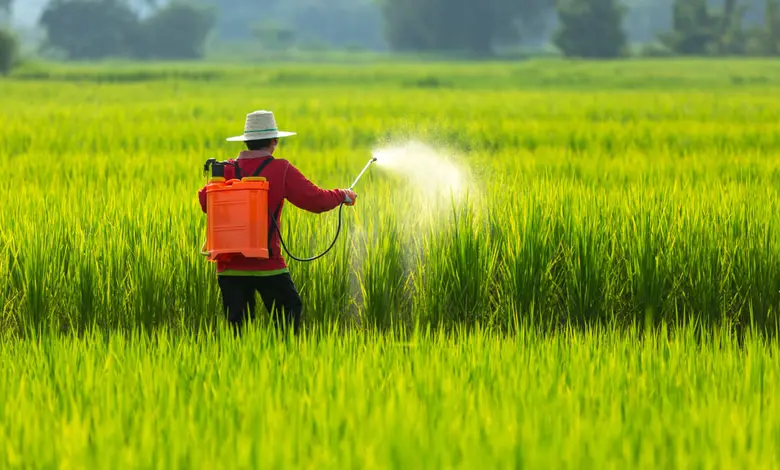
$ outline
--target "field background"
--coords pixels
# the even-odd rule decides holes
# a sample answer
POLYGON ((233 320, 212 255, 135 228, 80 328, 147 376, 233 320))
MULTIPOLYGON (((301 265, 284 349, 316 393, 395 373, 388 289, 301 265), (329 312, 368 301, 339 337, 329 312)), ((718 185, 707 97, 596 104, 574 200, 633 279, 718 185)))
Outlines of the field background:
MULTIPOLYGON (((326 187, 347 187, 378 147, 418 141, 434 149, 448 165, 458 165, 463 175, 449 200, 449 181, 429 180, 436 167, 395 173, 374 167, 360 184, 361 203, 345 211, 345 229, 334 251, 316 264, 290 263, 304 297, 308 324, 433 326, 482 325, 506 331, 523 321, 550 326, 607 320, 621 324, 686 321, 774 331, 780 302, 777 223, 780 66, 772 62, 639 62, 567 65, 554 61, 535 63, 332 65, 308 68, 300 64, 260 68, 173 65, 76 68, 23 69, 3 84, 0 142, 2 164, 14 174, 0 184, 4 204, 0 213, 1 324, 4 330, 47 329, 80 331, 90 324, 108 328, 168 325, 195 327, 215 324, 220 308, 213 269, 198 253, 206 233, 195 192, 206 182, 201 169, 206 159, 235 157, 241 146, 223 140, 242 131, 244 114, 259 108, 274 110, 281 125, 300 134, 284 142, 278 157, 289 159, 316 183, 326 187)), ((289 249, 300 258, 324 250, 336 231, 337 213, 313 216, 288 205, 282 227, 289 249)))
MULTIPOLYGON (((245 468, 253 462, 310 467, 557 467, 769 468, 779 455, 776 346, 780 284, 777 193, 780 181, 780 65, 775 61, 671 61, 479 63, 225 66, 110 64, 96 67, 26 66, 0 82, 0 201, 0 329, 2 337, 0 384, 0 464, 39 468, 95 466, 245 468), (358 184, 359 204, 345 209, 343 234, 331 255, 312 264, 289 263, 305 304, 307 336, 299 341, 271 339, 262 324, 242 340, 225 337, 214 270, 199 254, 206 223, 196 200, 205 159, 234 157, 241 147, 223 139, 241 132, 246 112, 273 109, 281 127, 298 132, 279 151, 321 187, 347 187, 377 148, 419 142, 464 172, 453 193, 437 169, 396 173, 377 166, 358 184)), ((337 214, 309 215, 287 204, 282 229, 288 248, 300 257, 323 251, 335 233, 337 214)))

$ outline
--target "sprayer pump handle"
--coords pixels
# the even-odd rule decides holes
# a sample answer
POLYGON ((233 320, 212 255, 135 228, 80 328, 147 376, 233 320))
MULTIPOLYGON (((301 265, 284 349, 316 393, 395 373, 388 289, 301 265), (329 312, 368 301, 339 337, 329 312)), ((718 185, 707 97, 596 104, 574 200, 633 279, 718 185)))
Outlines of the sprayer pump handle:
POLYGON ((204 174, 208 174, 209 167, 213 164, 217 162, 218 161, 214 158, 210 158, 205 162, 203 172, 204 170, 204 174))

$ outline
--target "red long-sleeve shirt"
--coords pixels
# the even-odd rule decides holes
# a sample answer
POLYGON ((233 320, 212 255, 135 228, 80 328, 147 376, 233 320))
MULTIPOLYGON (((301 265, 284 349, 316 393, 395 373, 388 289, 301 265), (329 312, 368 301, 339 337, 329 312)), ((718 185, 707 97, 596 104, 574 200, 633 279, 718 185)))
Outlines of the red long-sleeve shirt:
MULTIPOLYGON (((344 191, 339 189, 327 190, 320 188, 307 179, 297 168, 285 159, 273 159, 262 171, 261 175, 269 181, 268 207, 271 214, 279 208, 276 220, 277 226, 281 228, 281 217, 285 200, 289 201, 298 208, 314 213, 320 213, 335 209, 345 200, 346 195, 344 191)), ((217 265, 217 274, 243 274, 266 275, 287 271, 287 265, 281 254, 282 250, 278 231, 269 223, 269 230, 273 231, 269 247, 271 254, 269 259, 246 258, 240 255, 227 261, 218 260, 217 265)), ((262 163, 272 157, 269 153, 262 151, 242 151, 237 160, 229 160, 229 162, 238 162, 243 176, 251 176, 262 163)), ((207 212, 206 195, 206 188, 202 187, 198 194, 203 213, 207 212)), ((235 178, 235 170, 231 165, 225 165, 225 179, 235 178)))

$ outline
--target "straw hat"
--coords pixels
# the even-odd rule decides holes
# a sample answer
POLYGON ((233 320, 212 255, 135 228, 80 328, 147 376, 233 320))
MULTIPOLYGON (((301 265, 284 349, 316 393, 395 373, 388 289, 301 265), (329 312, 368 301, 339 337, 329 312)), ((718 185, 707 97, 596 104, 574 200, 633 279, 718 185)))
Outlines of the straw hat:
POLYGON ((285 137, 296 135, 294 132, 279 131, 274 117, 273 112, 261 110, 247 114, 244 134, 226 139, 228 141, 246 141, 285 137))

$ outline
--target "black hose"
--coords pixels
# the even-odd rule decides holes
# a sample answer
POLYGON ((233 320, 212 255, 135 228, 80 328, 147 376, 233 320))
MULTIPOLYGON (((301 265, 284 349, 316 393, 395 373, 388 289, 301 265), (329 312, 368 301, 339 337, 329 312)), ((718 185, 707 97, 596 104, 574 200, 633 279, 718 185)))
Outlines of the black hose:
POLYGON ((340 205, 338 219, 338 226, 336 236, 331 244, 324 252, 319 255, 309 258, 302 259, 294 256, 287 249, 282 236, 281 231, 278 226, 274 217, 272 217, 272 222, 277 231, 278 232, 281 244, 285 252, 293 259, 300 262, 309 262, 314 261, 322 257, 328 253, 334 246, 340 234, 342 223, 342 216, 344 205, 343 201, 340 205))

